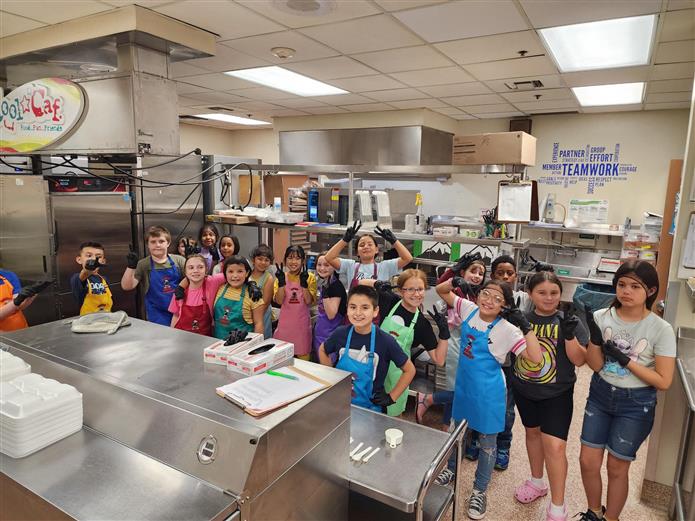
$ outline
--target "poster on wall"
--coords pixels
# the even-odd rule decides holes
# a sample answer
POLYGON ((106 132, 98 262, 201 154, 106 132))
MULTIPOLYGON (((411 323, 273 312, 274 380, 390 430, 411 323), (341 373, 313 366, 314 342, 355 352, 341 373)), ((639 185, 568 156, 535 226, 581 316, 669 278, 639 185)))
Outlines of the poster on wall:
POLYGON ((85 109, 86 96, 81 86, 73 82, 59 78, 42 78, 22 85, 2 98, 0 105, 0 152, 23 153, 36 151, 66 137, 78 127, 85 109))
POLYGON ((550 162, 541 164, 541 171, 537 180, 541 184, 548 185, 552 187, 567 187, 586 183, 586 194, 593 194, 596 188, 602 187, 610 183, 627 181, 630 176, 637 173, 637 167, 633 164, 625 162, 621 156, 620 143, 608 145, 600 144, 588 144, 580 146, 567 147, 559 142, 553 143, 552 156, 550 162))

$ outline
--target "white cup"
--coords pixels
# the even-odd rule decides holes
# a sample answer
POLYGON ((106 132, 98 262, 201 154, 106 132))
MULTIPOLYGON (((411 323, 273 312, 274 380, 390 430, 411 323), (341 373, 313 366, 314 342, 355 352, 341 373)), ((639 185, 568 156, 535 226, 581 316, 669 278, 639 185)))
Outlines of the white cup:
POLYGON ((416 220, 416 216, 413 214, 406 214, 405 217, 405 231, 409 233, 415 233, 416 220))
POLYGON ((403 437, 403 432, 398 429, 392 428, 386 430, 385 433, 386 442, 391 448, 395 448, 402 443, 403 437))

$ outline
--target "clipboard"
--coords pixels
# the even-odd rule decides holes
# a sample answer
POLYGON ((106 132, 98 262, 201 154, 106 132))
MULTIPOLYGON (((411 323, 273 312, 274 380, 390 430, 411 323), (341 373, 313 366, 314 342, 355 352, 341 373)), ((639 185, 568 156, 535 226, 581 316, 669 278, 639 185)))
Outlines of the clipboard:
POLYGON ((515 178, 510 181, 499 181, 498 186, 497 222, 502 223, 527 223, 531 221, 537 221, 539 217, 538 202, 538 190, 536 181, 522 181, 517 178, 515 178))

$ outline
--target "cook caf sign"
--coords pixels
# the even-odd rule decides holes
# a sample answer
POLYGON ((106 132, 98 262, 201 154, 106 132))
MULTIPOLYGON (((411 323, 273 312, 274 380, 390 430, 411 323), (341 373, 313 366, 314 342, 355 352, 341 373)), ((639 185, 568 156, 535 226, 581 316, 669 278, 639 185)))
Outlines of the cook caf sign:
POLYGON ((0 152, 15 152, 22 153, 38 150, 65 137, 79 125, 85 108, 86 96, 83 90, 78 84, 59 78, 43 78, 24 84, 1 99, 0 108, 0 152))

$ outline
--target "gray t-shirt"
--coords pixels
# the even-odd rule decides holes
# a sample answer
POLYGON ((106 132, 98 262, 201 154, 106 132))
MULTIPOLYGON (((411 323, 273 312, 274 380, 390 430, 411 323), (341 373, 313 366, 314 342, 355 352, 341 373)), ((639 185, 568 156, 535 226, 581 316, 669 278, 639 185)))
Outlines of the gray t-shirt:
MULTIPOLYGON (((150 255, 144 258, 139 260, 135 272, 134 276, 139 282, 140 288, 141 286, 142 296, 146 294, 149 288, 149 284, 151 268, 150 261, 150 255)), ((183 279, 185 272, 185 265, 186 259, 180 255, 174 254, 169 254, 170 259, 178 269, 179 279, 183 279)), ((154 262, 154 270, 171 269, 171 264, 168 259, 162 264, 154 262)))
MULTIPOLYGON (((670 324, 653 313, 638 322, 626 322, 619 318, 614 307, 594 311, 594 319, 602 331, 604 340, 613 340, 623 352, 628 354, 632 360, 643 366, 653 369, 655 365, 655 356, 675 357, 677 352, 675 334, 670 324)), ((645 382, 633 374, 629 369, 621 367, 616 361, 606 361, 599 374, 606 381, 612 385, 623 388, 647 387, 645 382)))
MULTIPOLYGON (((357 276, 357 280, 368 279, 374 279, 375 267, 376 265, 376 280, 387 281, 402 271, 397 267, 400 259, 396 258, 370 264, 360 264, 357 276)), ((358 261, 341 258, 340 261, 341 263, 338 272, 340 279, 348 291, 350 288, 350 284, 355 274, 356 267, 358 261)))

